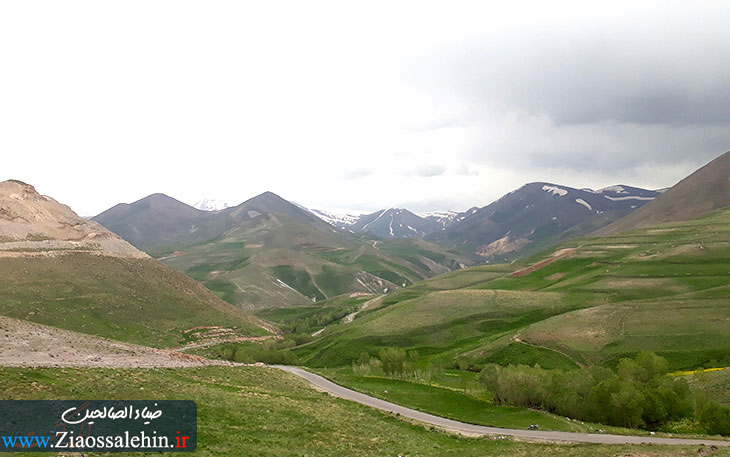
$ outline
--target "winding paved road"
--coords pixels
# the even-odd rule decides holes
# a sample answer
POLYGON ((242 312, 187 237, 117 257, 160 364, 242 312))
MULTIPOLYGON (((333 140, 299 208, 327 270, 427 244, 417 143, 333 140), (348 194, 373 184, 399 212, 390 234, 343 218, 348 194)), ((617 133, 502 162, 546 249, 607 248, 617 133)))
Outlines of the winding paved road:
POLYGON ((730 441, 723 441, 708 439, 688 439, 602 434, 512 429, 475 425, 444 418, 412 409, 366 395, 338 385, 320 376, 297 367, 276 365, 275 367, 301 377, 317 387, 335 396, 385 411, 393 413, 428 424, 453 431, 473 435, 498 435, 540 440, 591 443, 616 444, 650 444, 673 445, 701 445, 730 446, 730 441))

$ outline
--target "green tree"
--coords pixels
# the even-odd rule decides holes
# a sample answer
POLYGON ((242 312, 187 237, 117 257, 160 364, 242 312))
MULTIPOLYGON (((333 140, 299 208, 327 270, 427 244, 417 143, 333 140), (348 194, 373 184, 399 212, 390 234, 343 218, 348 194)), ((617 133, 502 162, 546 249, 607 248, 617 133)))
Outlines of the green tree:
POLYGON ((382 368, 385 374, 389 376, 402 376, 404 371, 404 364, 406 360, 406 350, 399 348, 384 348, 379 351, 380 359, 382 363, 382 368))
POLYGON ((706 430, 709 435, 730 435, 730 408, 724 407, 713 403, 706 406, 700 417, 700 423, 706 430))

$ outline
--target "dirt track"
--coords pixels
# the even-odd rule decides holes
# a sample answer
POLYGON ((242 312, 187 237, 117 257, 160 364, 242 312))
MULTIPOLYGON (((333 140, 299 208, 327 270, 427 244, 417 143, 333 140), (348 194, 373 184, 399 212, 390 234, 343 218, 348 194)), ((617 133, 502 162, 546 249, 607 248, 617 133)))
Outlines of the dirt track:
POLYGON ((183 367, 207 365, 228 365, 228 362, 211 360, 170 350, 157 349, 120 342, 16 319, 0 316, 0 366, 33 367, 51 367, 55 366, 74 367, 183 367))

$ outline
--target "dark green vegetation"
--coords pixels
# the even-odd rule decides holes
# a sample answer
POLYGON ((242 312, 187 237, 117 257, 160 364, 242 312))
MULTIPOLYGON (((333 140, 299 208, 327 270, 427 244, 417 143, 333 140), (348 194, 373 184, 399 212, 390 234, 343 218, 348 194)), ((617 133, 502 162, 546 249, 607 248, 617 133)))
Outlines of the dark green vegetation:
POLYGON ((213 347, 194 350, 193 353, 209 358, 225 360, 241 363, 254 363, 259 362, 274 365, 295 365, 299 362, 296 357, 289 349, 297 344, 312 339, 307 335, 298 335, 293 337, 291 336, 283 340, 268 340, 261 344, 253 343, 224 343, 213 347))
MULTIPOLYGON (((208 367, 204 368, 143 370, 83 369, 20 369, 0 368, 0 388, 5 399, 80 399, 97 398, 120 399, 192 399, 198 404, 198 448, 195 455, 286 456, 373 456, 392 455, 415 456, 519 456, 524 457, 537 455, 570 457, 590 455, 598 457, 647 453, 652 456, 697 456, 697 447, 669 447, 657 446, 544 444, 517 442, 506 440, 461 438, 407 423, 395 417, 364 406, 331 397, 310 388, 304 381, 278 370, 248 367, 208 367)), ((730 456, 730 449, 719 449, 713 456, 730 456)))
POLYGON ((280 329, 287 333, 300 334, 310 334, 317 330, 339 321, 349 314, 358 310, 364 303, 378 297, 373 295, 355 296, 343 295, 319 302, 315 305, 311 305, 282 308, 267 308, 256 311, 256 315, 262 318, 275 323, 280 329))
POLYGON ((704 394, 691 395, 689 383, 681 377, 667 375, 667 360, 645 351, 639 353, 635 359, 621 359, 616 371, 598 367, 578 370, 545 370, 538 366, 512 365, 505 367, 490 364, 481 371, 481 379, 492 393, 495 403, 534 408, 581 420, 632 428, 642 428, 653 430, 674 431, 678 428, 697 433, 730 435, 730 409, 707 400, 704 394))
POLYGON ((230 328, 234 335, 261 335, 267 332, 256 325, 255 319, 216 297, 197 282, 152 259, 129 259, 79 253, 69 253, 52 257, 44 256, 0 259, 0 314, 80 332, 135 343, 159 347, 180 345, 192 338, 185 330, 199 326, 220 326, 230 328))

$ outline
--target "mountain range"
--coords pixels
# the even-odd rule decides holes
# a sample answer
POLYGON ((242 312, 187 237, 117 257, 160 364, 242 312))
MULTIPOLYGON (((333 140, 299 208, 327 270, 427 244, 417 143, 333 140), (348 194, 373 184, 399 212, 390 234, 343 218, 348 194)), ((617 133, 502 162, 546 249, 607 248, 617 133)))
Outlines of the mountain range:
POLYGON ((302 305, 348 293, 380 293, 402 287, 435 275, 472 264, 468 258, 421 239, 407 240, 381 240, 360 236, 332 226, 310 211, 268 191, 237 206, 210 212, 198 210, 163 194, 155 194, 130 204, 120 204, 92 218, 151 255, 199 280, 226 301, 245 307, 302 305))
POLYGON ((616 185, 597 190, 576 188, 544 182, 529 183, 482 208, 475 207, 463 212, 447 211, 420 216, 401 208, 391 208, 357 216, 340 216, 319 210, 311 210, 314 214, 335 227, 358 234, 368 234, 384 239, 411 238, 421 238, 444 245, 476 261, 494 261, 507 260, 528 252, 534 252, 552 243, 575 236, 583 235, 617 220, 659 196, 662 192, 621 185, 616 185))
MULTIPOLYGON (((651 213, 666 213, 675 204, 665 203, 689 198, 712 177, 707 173, 723 174, 728 161, 721 158, 696 173, 706 176, 678 184, 664 195, 662 190, 648 190, 626 185, 616 185, 595 190, 544 182, 528 183, 485 207, 474 207, 464 212, 448 211, 420 216, 404 208, 390 208, 359 216, 334 214, 323 210, 309 209, 286 200, 271 192, 266 192, 233 207, 210 211, 196 209, 163 194, 154 194, 130 204, 119 204, 92 218, 138 248, 201 281, 220 297, 239 306, 254 307, 301 305, 347 293, 374 293, 406 286, 437 274, 475 264, 508 261, 537 252, 562 241, 612 227, 623 227, 634 219, 625 216, 643 207, 654 208, 651 213)), ((721 191, 713 202, 692 203, 691 207, 714 208, 724 203, 721 191)), ((633 216, 643 221, 652 219, 647 216, 633 216)))
POLYGON ((537 182, 527 184, 486 206, 458 217, 456 221, 443 230, 434 232, 425 238, 431 241, 444 244, 466 255, 491 262, 507 260, 539 250, 565 239, 589 233, 623 217, 659 196, 660 192, 619 185, 596 190, 575 188, 544 182, 537 182))

